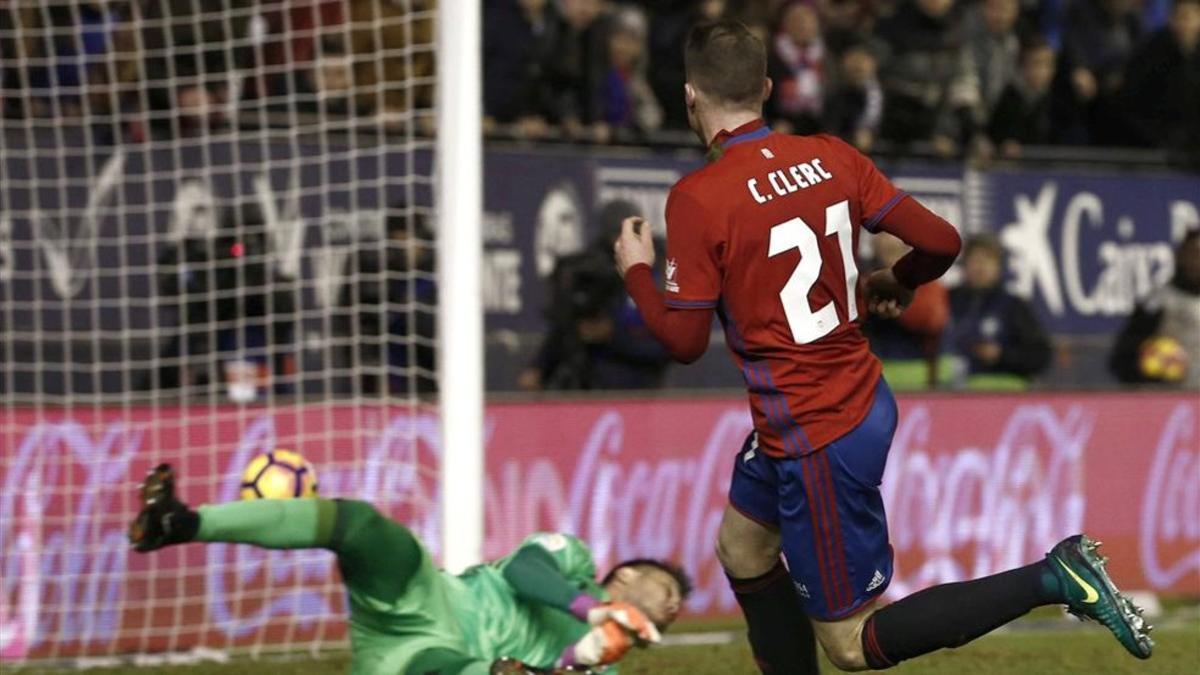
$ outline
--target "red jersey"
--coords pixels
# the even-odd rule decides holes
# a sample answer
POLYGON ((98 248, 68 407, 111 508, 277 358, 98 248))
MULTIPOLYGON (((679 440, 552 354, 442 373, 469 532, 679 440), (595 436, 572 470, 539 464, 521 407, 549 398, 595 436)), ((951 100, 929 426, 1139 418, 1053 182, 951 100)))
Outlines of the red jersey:
POLYGON ((861 226, 870 230, 906 196, 889 182, 863 154, 833 136, 793 136, 774 133, 759 120, 717 136, 721 157, 679 181, 670 192, 666 213, 668 240, 665 305, 671 308, 716 308, 725 329, 728 346, 745 379, 760 446, 772 456, 798 456, 811 453, 852 430, 870 410, 881 368, 859 327, 867 307, 857 292, 859 272, 855 261, 861 226))

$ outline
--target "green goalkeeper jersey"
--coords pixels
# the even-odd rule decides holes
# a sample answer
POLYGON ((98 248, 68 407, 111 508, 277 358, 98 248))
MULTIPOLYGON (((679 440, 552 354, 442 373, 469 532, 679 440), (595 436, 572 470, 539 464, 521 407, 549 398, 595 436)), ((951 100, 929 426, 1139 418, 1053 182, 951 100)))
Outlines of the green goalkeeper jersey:
POLYGON ((584 542, 572 536, 559 533, 539 533, 530 536, 509 556, 491 563, 476 566, 457 576, 443 573, 455 615, 471 653, 478 655, 505 655, 517 657, 532 666, 545 667, 552 665, 566 647, 578 641, 589 629, 588 625, 562 609, 520 599, 504 577, 504 569, 522 547, 533 545, 539 546, 551 555, 566 580, 581 591, 603 601, 608 597, 595 579, 596 567, 591 552, 584 542))

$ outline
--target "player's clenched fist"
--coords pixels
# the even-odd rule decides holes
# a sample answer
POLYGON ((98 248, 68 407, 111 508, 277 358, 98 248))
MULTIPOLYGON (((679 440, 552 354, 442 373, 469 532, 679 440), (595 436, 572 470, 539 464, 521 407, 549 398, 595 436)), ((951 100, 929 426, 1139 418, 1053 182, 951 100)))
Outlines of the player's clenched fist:
POLYGON ((886 318, 898 318, 913 300, 914 291, 900 283, 890 268, 873 272, 867 277, 865 290, 869 311, 886 318))
POLYGON ((655 253, 650 224, 642 218, 636 216, 625 219, 622 223, 621 232, 614 245, 614 252, 618 271, 623 278, 630 267, 639 264, 645 264, 652 267, 655 260, 655 253))
POLYGON ((624 627, 613 620, 607 620, 592 628, 575 644, 567 647, 559 660, 558 666, 591 666, 612 664, 620 660, 634 645, 634 637, 624 627))

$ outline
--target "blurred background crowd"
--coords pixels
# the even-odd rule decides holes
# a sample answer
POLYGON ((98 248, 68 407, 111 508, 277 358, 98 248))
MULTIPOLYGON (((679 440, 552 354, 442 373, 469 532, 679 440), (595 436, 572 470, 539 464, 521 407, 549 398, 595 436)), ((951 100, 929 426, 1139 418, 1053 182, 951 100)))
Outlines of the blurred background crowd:
MULTIPOLYGON (((956 168, 994 159, 1029 159, 1037 148, 1104 148, 1093 153, 1107 158, 1121 148, 1159 149, 1161 157, 1200 167, 1200 0, 483 0, 483 128, 488 137, 541 147, 552 143, 695 146, 683 102, 683 42, 694 23, 721 17, 738 17, 763 38, 774 85, 765 115, 778 132, 838 134, 868 153, 953 159, 956 168)), ((435 133, 434 22, 437 0, 19 0, 0 2, 0 117, 6 132, 28 136, 71 125, 88 129, 87 144, 165 141, 156 147, 181 148, 180 139, 238 128, 348 130, 360 127, 427 139, 435 133)), ((214 354, 244 354, 223 364, 293 377, 300 364, 294 291, 276 292, 263 212, 235 203, 224 210, 218 236, 173 244, 157 254, 163 326, 177 326, 156 349, 162 367, 139 376, 141 389, 201 386, 237 376, 219 369, 214 354)), ((964 387, 1017 390, 1050 378, 1063 353, 1030 304, 1005 289, 1007 247, 989 232, 970 231, 957 287, 929 284, 899 321, 868 320, 864 328, 897 388, 964 387)), ((498 389, 639 389, 673 385, 666 355, 642 323, 612 268, 611 242, 622 218, 646 207, 618 199, 564 220, 590 218, 598 235, 537 272, 545 286, 544 331, 494 341, 518 345, 490 358, 489 386, 498 389)), ((362 253, 343 261, 331 331, 339 346, 330 363, 340 372, 375 372, 356 385, 363 393, 433 389, 435 289, 431 230, 420 210, 394 203, 383 231, 387 253, 362 253)), ((1170 282, 1142 299, 1120 334, 1099 338, 1113 379, 1182 383, 1186 354, 1200 354, 1200 235, 1176 239, 1170 282)), ((900 241, 879 235, 864 250, 862 267, 889 265, 906 250, 900 241)), ((1189 368, 1186 385, 1200 387, 1200 367, 1189 368)))
POLYGON ((924 143, 938 155, 1019 156, 1025 144, 1149 145, 1196 144, 1200 129, 1200 3, 1123 0, 707 0, 608 4, 593 0, 495 0, 488 3, 485 36, 486 110, 496 129, 508 123, 516 135, 534 137, 554 134, 599 141, 644 137, 658 130, 687 128, 680 83, 683 79, 682 47, 689 27, 697 21, 732 15, 753 27, 769 49, 769 74, 776 83, 766 113, 778 131, 838 133, 867 151, 880 142, 904 147, 924 143))
MULTIPOLYGON (((691 24, 728 15, 745 21, 767 44, 774 87, 767 114, 778 131, 838 133, 865 150, 885 148, 955 157, 1019 157, 1029 145, 1137 146, 1200 151, 1200 0, 640 0, 484 0, 484 129, 493 137, 597 143, 686 142, 686 117, 681 94, 683 41, 691 24)), ((3 116, 28 119, 86 116, 107 136, 124 139, 192 132, 228 123, 296 124, 314 112, 385 118, 391 126, 432 133, 432 121, 411 113, 429 109, 433 92, 432 0, 49 0, 35 3, 9 2, 0 7, 3 116)))

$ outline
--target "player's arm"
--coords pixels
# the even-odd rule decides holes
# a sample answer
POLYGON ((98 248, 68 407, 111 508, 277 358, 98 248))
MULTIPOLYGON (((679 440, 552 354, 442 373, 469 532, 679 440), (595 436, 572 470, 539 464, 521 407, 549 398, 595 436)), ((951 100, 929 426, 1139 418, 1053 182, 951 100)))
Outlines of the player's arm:
POLYGON ((891 233, 913 248, 893 265, 892 271, 899 282, 911 289, 939 278, 951 267, 961 250, 961 240, 956 229, 950 224, 907 194, 898 192, 899 201, 876 221, 874 230, 891 233))
POLYGON ((673 190, 668 200, 666 215, 668 235, 668 256, 673 267, 668 272, 668 296, 664 297, 655 284, 651 270, 654 260, 654 250, 649 224, 640 218, 628 218, 622 225, 622 233, 615 245, 618 267, 625 280, 626 287, 651 332, 677 361, 690 363, 698 359, 707 349, 713 316, 720 290, 720 275, 705 237, 706 216, 700 206, 685 193, 673 190))
POLYGON ((653 627, 641 612, 624 603, 603 601, 579 590, 585 583, 594 582, 596 572, 593 557, 587 546, 578 538, 560 533, 538 533, 528 538, 518 550, 503 565, 503 576, 518 597, 528 601, 548 605, 572 614, 582 621, 596 625, 612 619, 646 641, 657 641, 656 630, 652 636, 646 626, 653 627))
POLYGON ((872 161, 856 149, 843 141, 830 137, 847 159, 856 174, 858 197, 864 219, 862 227, 872 233, 883 231, 894 234, 913 249, 893 265, 892 270, 900 283, 911 289, 938 278, 947 271, 959 254, 961 243, 957 230, 949 223, 894 186, 878 169, 872 161))
POLYGON ((687 364, 698 360, 707 349, 712 323, 713 308, 670 308, 656 285, 649 264, 639 263, 630 268, 624 275, 626 289, 637 306, 649 331, 663 346, 674 360, 687 364))
POLYGON ((953 226, 892 184, 867 157, 845 142, 834 139, 848 155, 856 174, 859 202, 865 219, 861 226, 871 232, 889 232, 913 248, 889 269, 876 271, 866 278, 867 307, 873 312, 891 318, 897 318, 912 300, 915 288, 941 277, 955 261, 961 248, 961 239, 953 226))
POLYGON ((556 533, 543 533, 531 536, 503 566, 503 576, 518 597, 526 601, 548 605, 569 613, 593 627, 579 641, 566 647, 558 660, 559 665, 575 665, 590 666, 611 664, 622 658, 635 643, 658 642, 660 638, 657 629, 641 611, 629 604, 604 602, 579 590, 579 580, 595 578, 595 567, 591 554, 584 543, 574 537, 556 533))
POLYGON ((504 565, 503 576, 517 597, 526 601, 551 606, 566 612, 577 614, 576 608, 598 604, 599 600, 590 597, 570 582, 552 554, 545 546, 531 542, 518 549, 504 565))

